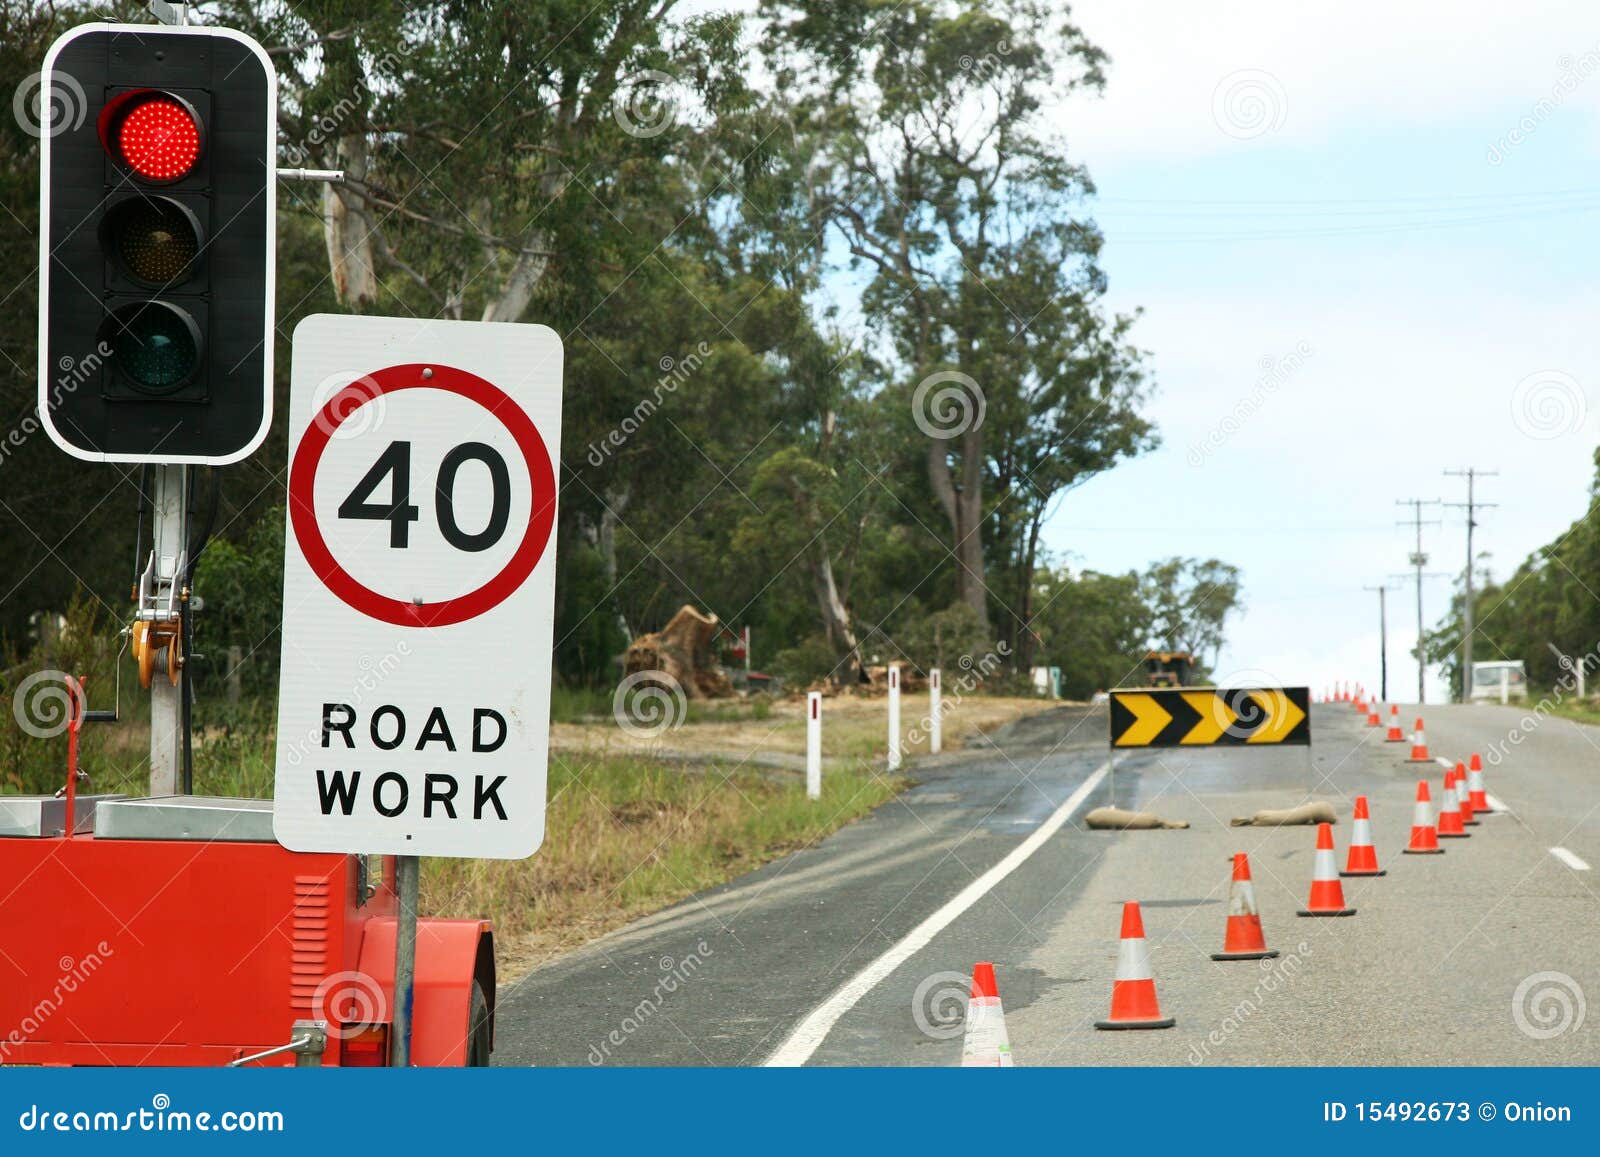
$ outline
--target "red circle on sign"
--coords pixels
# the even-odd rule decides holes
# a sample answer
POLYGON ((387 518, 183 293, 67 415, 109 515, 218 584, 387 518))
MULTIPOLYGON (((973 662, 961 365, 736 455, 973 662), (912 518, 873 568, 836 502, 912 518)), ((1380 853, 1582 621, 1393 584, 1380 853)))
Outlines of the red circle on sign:
POLYGON ((343 388, 315 415, 300 442, 291 465, 288 489, 291 524, 312 572, 343 602, 368 616, 399 626, 430 627, 451 625, 471 619, 495 607, 522 585, 543 555, 553 528, 555 515, 555 477, 547 446, 530 418, 504 391, 467 371, 440 365, 405 364, 374 371, 343 388), (334 557, 317 522, 314 505, 315 472, 336 429, 366 402, 407 389, 439 389, 469 399, 491 412, 513 436, 526 463, 531 491, 531 510, 526 532, 512 557, 496 576, 466 594, 436 603, 419 604, 382 595, 355 579, 334 557))

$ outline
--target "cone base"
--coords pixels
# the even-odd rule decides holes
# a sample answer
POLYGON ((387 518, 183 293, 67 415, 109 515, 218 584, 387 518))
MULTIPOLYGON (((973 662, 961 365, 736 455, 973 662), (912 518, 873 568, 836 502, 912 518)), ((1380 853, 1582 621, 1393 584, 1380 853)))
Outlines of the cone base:
POLYGON ((1105 1030, 1161 1029, 1173 1027, 1176 1022, 1172 1016, 1164 1019, 1148 1020, 1104 1020, 1095 1022, 1095 1028, 1105 1030))
POLYGON ((1373 877, 1384 876, 1387 874, 1386 870, 1379 869, 1377 870, 1341 870, 1338 874, 1342 877, 1373 877))
POLYGON ((1440 839, 1470 838, 1471 833, 1463 832, 1439 832, 1436 837, 1440 839))
POLYGON ((1344 917, 1356 914, 1356 908, 1344 908, 1342 909, 1300 909, 1297 914, 1303 917, 1344 917))
POLYGON ((1385 737, 1385 743, 1403 743, 1407 741, 1402 737, 1385 737))
POLYGON ((1471 820, 1464 820, 1463 822, 1465 826, 1476 826, 1481 822, 1475 818, 1471 820))
POLYGON ((1279 950, 1269 949, 1241 952, 1222 952, 1210 954, 1213 961, 1249 960, 1275 958, 1280 955, 1279 950))
POLYGON ((1436 762, 1432 757, 1412 758, 1408 757, 1404 762, 1411 764, 1435 764, 1436 762))
POLYGON ((1403 854, 1444 854, 1445 848, 1434 848, 1414 849, 1409 847, 1401 850, 1403 854))

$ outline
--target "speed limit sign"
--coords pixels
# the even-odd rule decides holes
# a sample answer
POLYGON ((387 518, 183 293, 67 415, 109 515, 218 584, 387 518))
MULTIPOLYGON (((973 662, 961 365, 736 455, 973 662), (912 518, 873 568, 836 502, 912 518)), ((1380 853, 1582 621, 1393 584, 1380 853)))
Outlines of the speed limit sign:
POLYGON ((276 838, 289 849, 515 859, 535 852, 543 836, 554 607, 554 540, 563 351, 557 334, 543 326, 316 314, 299 324, 293 337, 281 665, 274 816, 276 838))

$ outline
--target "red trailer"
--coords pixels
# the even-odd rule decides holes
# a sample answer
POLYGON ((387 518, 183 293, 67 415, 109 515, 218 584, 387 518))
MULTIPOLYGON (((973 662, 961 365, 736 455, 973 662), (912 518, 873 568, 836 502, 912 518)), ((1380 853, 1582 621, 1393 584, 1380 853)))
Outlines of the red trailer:
MULTIPOLYGON (((272 839, 270 802, 187 796, 141 798, 0 796, 0 1031, 0 1064, 144 1066, 148 1065, 379 1066, 389 1064, 397 928, 393 857, 290 852, 272 839)), ((493 936, 487 920, 419 919, 410 1047, 413 1065, 486 1065, 493 1042, 495 975, 493 936)))

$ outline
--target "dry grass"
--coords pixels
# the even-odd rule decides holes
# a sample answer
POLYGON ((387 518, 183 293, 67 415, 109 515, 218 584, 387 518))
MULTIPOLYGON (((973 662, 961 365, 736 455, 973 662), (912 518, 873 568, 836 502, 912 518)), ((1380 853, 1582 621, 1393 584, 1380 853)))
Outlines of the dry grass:
MULTIPOLYGON (((736 762, 767 753, 803 757, 805 750, 805 700, 800 696, 775 701, 757 718, 748 708, 693 705, 687 723, 655 739, 631 736, 620 729, 609 716, 578 723, 559 723, 552 725, 552 745, 560 751, 577 752, 599 750, 618 755, 643 755, 662 752, 725 757, 736 762)), ((883 758, 887 752, 886 701, 884 697, 837 696, 823 701, 823 741, 825 766, 883 758)), ((959 751, 968 735, 991 730, 1051 705, 1038 699, 977 696, 958 697, 947 691, 944 700, 943 749, 959 751)), ((911 756, 929 751, 927 732, 928 702, 925 694, 907 694, 902 701, 903 752, 911 756)))

